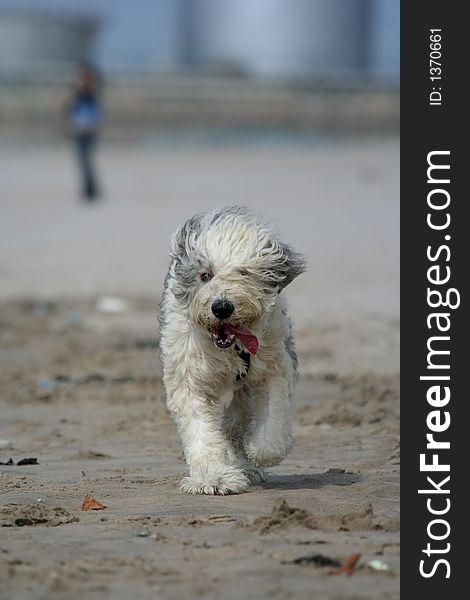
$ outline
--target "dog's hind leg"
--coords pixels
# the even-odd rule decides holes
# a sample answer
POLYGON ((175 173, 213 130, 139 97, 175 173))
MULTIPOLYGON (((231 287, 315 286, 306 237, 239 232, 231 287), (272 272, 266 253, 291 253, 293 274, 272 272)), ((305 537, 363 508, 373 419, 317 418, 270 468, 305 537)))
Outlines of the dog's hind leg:
POLYGON ((249 485, 249 481, 244 471, 234 459, 232 450, 223 429, 223 404, 215 399, 211 401, 205 398, 199 398, 189 395, 188 391, 176 390, 169 399, 168 406, 173 413, 182 442, 186 461, 190 470, 190 475, 182 480, 181 489, 187 493, 198 494, 223 494, 239 493, 245 490, 249 485))
POLYGON ((251 389, 255 410, 255 423, 245 447, 249 459, 256 465, 264 467, 274 466, 282 461, 293 448, 294 442, 292 431, 290 409, 290 400, 293 384, 285 375, 275 374, 264 384, 255 386, 251 389))

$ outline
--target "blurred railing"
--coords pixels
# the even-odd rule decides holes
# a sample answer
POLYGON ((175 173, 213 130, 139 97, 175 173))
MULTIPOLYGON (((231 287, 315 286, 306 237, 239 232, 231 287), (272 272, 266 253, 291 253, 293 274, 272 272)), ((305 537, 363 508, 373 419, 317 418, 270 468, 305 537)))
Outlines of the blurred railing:
MULTIPOLYGON (((326 81, 316 80, 293 82, 207 75, 165 74, 114 74, 105 82, 104 97, 106 119, 105 136, 110 139, 129 140, 157 131, 196 127, 284 128, 301 131, 363 133, 371 134, 396 133, 399 125, 399 91, 397 86, 364 81, 348 76, 326 81)), ((0 75, 0 128, 1 136, 51 138, 60 136, 64 103, 70 91, 70 73, 57 71, 46 76, 40 71, 26 75, 3 71, 0 75)))

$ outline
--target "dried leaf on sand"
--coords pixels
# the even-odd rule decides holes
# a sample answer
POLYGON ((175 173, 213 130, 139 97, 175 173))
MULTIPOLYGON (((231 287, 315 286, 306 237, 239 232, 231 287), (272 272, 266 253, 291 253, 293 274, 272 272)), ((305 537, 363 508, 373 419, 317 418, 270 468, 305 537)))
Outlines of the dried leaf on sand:
POLYGON ((90 495, 86 495, 83 501, 81 508, 82 511, 99 510, 103 510, 107 508, 107 507, 90 495))

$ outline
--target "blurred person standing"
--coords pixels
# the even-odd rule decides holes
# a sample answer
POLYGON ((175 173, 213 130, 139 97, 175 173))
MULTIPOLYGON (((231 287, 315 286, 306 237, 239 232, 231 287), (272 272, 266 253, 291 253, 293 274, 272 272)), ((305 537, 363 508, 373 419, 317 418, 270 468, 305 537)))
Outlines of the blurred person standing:
POLYGON ((103 119, 103 112, 101 98, 102 79, 99 73, 93 66, 87 63, 83 63, 79 65, 72 93, 67 102, 65 111, 66 129, 71 136, 76 150, 81 180, 81 190, 82 196, 86 201, 93 202, 99 197, 100 193, 93 157, 103 119))

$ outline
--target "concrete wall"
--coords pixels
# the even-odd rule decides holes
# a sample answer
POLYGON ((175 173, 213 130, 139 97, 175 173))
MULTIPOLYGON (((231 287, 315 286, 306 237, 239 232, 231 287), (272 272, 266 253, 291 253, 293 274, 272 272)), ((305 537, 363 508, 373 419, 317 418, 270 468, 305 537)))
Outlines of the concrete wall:
MULTIPOLYGON (((235 128, 286 128, 298 131, 380 133, 397 131, 399 120, 399 95, 397 90, 383 89, 328 89, 318 90, 271 83, 256 83, 232 78, 188 77, 167 76, 158 78, 120 79, 108 79, 104 96, 106 121, 105 133, 108 137, 125 139, 143 137, 159 131, 199 127, 206 128, 224 127, 235 128)), ((56 137, 60 135, 62 110, 69 88, 66 80, 52 79, 48 82, 34 81, 0 82, 0 127, 3 135, 27 135, 43 137, 56 137)))

